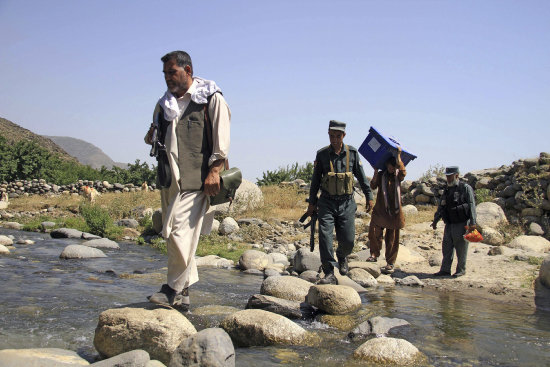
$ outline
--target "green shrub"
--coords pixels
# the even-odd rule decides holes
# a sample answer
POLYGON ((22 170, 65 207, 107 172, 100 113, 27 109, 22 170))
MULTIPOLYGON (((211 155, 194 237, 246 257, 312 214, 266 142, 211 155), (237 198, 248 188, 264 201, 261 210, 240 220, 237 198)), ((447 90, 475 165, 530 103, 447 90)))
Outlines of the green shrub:
POLYGON ((285 181, 292 181, 297 179, 301 179, 307 182, 311 181, 314 166, 312 162, 308 162, 304 165, 299 165, 297 162, 292 165, 286 167, 280 167, 274 171, 267 171, 262 173, 262 179, 257 179, 257 186, 275 185, 279 184, 285 181))
POLYGON ((475 196, 476 204, 479 204, 485 202, 491 202, 494 198, 494 197, 489 189, 484 188, 475 190, 475 196))
POLYGON ((114 226, 113 221, 109 214, 107 210, 95 205, 86 204, 82 204, 79 208, 80 213, 84 219, 88 228, 90 233, 103 237, 104 237, 110 229, 114 226))
POLYGON ((152 240, 151 241, 151 247, 164 254, 168 254, 167 253, 166 241, 161 237, 159 237, 152 240))
POLYGON ((212 233, 208 235, 204 235, 200 237, 199 244, 196 253, 197 256, 215 255, 237 262, 242 254, 249 248, 248 246, 241 244, 234 243, 224 236, 221 236, 215 233, 212 233))
POLYGON ((434 165, 430 165, 429 169, 425 172, 422 175, 419 180, 422 181, 428 181, 430 178, 435 177, 444 177, 445 170, 444 166, 438 163, 434 165))

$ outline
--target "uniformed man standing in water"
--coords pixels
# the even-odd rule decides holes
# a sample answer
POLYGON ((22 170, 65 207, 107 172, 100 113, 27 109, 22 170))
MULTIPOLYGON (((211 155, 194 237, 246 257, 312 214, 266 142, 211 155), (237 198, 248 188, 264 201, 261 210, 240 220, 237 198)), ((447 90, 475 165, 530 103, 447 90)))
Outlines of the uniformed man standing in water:
POLYGON ((357 149, 344 143, 346 123, 330 120, 328 133, 331 145, 321 149, 317 152, 312 180, 310 189, 308 215, 312 214, 317 210, 319 226, 319 244, 322 267, 325 277, 318 282, 322 284, 336 284, 337 280, 334 274, 334 266, 336 262, 333 249, 333 230, 336 229, 336 237, 338 241, 338 247, 336 251, 339 271, 342 276, 348 273, 347 257, 351 252, 354 246, 355 230, 355 214, 357 207, 353 196, 354 176, 358 179, 361 188, 367 200, 366 211, 370 211, 373 205, 373 196, 369 182, 364 173, 357 149), (321 189, 321 196, 317 198, 318 189, 321 189))

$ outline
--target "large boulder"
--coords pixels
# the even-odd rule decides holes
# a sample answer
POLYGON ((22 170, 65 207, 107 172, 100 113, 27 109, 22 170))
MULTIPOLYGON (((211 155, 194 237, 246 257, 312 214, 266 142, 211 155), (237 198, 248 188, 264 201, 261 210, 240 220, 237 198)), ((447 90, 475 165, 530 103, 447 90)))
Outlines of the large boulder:
POLYGON ((262 283, 260 292, 262 295, 266 295, 298 302, 304 302, 312 284, 305 280, 296 277, 288 276, 279 276, 275 277, 268 277, 262 283))
POLYGON ((74 259, 89 258, 108 257, 99 249, 98 249, 82 245, 68 245, 62 252, 59 257, 63 259, 74 259))
POLYGON ((196 266, 199 267, 205 267, 226 268, 230 268, 234 266, 234 265, 233 261, 228 259, 222 258, 216 255, 209 255, 205 256, 196 258, 196 266))
POLYGON ((120 249, 120 247, 117 242, 111 240, 107 238, 101 238, 99 239, 95 239, 83 242, 82 245, 95 248, 116 249, 120 249))
POLYGON ((378 338, 374 338, 367 341, 357 348, 354 353, 354 358, 380 364, 392 364, 403 365, 412 364, 418 358, 422 356, 421 352, 413 345, 409 342, 403 339, 390 338, 386 337, 382 337, 378 338))
POLYGON ((299 273, 306 271, 311 270, 317 271, 321 265, 320 256, 318 252, 312 252, 307 248, 303 247, 295 252, 293 263, 295 270, 299 273))
POLYGON ((88 366, 89 362, 82 358, 75 352, 57 348, 32 348, 30 349, 6 349, 0 350, 0 366, 6 367, 38 366, 43 367, 65 367, 88 366))
POLYGON ((120 308, 106 310, 100 314, 98 325, 95 330, 94 345, 97 351, 104 357, 111 357, 119 354, 137 349, 141 349, 147 351, 153 359, 156 359, 166 364, 170 361, 170 356, 182 341, 189 336, 196 333, 196 329, 179 311, 161 308, 150 310, 138 308, 120 308))
POLYGON ((234 219, 230 217, 225 217, 227 218, 224 218, 220 225, 218 230, 220 234, 225 235, 229 235, 229 234, 237 232, 239 230, 239 226, 235 219, 234 219))
POLYGON ((173 353, 168 367, 235 367, 235 351, 230 337, 227 332, 220 328, 207 328, 183 340, 173 353))
POLYGON ((541 265, 539 272, 539 277, 542 284, 548 288, 550 288, 550 255, 544 259, 541 265))
POLYGON ((245 211, 261 207, 263 204, 263 196, 262 192, 259 187, 255 184, 245 179, 243 179, 241 184, 237 190, 235 197, 231 205, 227 203, 216 206, 216 212, 225 213, 229 212, 232 213, 241 213, 245 211))
POLYGON ((483 243, 493 246, 498 246, 502 245, 505 241, 504 237, 498 230, 488 227, 487 227, 483 229, 482 237, 483 235, 483 243))
POLYGON ((376 278, 366 270, 359 268, 354 268, 349 271, 348 276, 350 278, 355 282, 362 286, 363 287, 367 288, 372 287, 376 287, 377 283, 376 278))
POLYGON ((0 235, 0 245, 9 246, 13 245, 13 240, 11 238, 4 235, 0 235))
POLYGON ((263 310, 253 309, 247 309, 228 316, 222 321, 221 326, 231 337, 234 343, 238 346, 246 347, 251 346, 263 346, 285 344, 295 345, 304 343, 308 333, 300 326, 283 316, 263 310))
POLYGON ((75 229, 67 228, 57 228, 59 229, 55 229, 50 232, 50 236, 53 238, 75 238, 80 239, 82 236, 83 232, 79 231, 75 229))
POLYGON ((310 288, 307 297, 307 302, 325 312, 334 315, 340 315, 349 313, 355 311, 361 307, 361 299, 358 293, 351 287, 340 285, 315 285, 310 288))
POLYGON ((5 246, 4 245, 0 245, 0 254, 8 254, 10 253, 9 249, 5 246))
POLYGON ((255 294, 249 300, 246 309, 260 309, 281 315, 291 319, 298 319, 302 318, 303 314, 312 312, 312 308, 307 304, 275 297, 258 294, 255 294))
POLYGON ((129 352, 123 353, 115 356, 92 364, 93 367, 124 367, 128 366, 137 367, 142 367, 140 366, 148 367, 147 364, 150 360, 149 353, 143 350, 134 350, 129 352))
POLYGON ((400 246, 399 249, 399 253, 397 258, 400 264, 401 263, 409 263, 411 264, 418 263, 426 261, 426 260, 423 256, 411 249, 405 246, 400 246))
POLYGON ((2 225, 5 228, 18 230, 22 230, 24 226, 24 225, 17 222, 3 222, 2 225))
POLYGON ((512 240, 507 246, 513 248, 519 248, 527 251, 531 251, 540 253, 544 253, 550 250, 550 242, 544 238, 539 236, 535 236, 521 235, 512 240))
POLYGON ((477 224, 484 229, 488 227, 491 228, 497 228, 501 223, 504 224, 508 222, 505 214, 503 210, 500 206, 495 203, 491 202, 484 202, 476 205, 476 210, 477 224))
POLYGON ((239 260, 239 267, 243 270, 255 269, 258 270, 264 270, 269 263, 269 257, 266 253, 256 250, 246 250, 241 256, 239 260))
POLYGON ((404 215, 409 216, 413 216, 417 214, 418 214, 418 210, 414 205, 410 204, 402 207, 402 211, 404 215))
POLYGON ((378 263, 373 263, 362 261, 350 261, 348 265, 350 269, 359 268, 365 270, 371 274, 374 278, 378 278, 381 274, 380 267, 381 266, 376 264, 378 263))

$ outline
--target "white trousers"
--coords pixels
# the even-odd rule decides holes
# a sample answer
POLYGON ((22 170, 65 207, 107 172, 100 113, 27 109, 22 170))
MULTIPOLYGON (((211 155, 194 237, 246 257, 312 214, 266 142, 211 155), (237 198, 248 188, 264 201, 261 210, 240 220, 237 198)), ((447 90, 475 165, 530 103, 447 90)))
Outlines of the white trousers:
POLYGON ((171 288, 179 292, 195 283, 199 280, 197 268, 195 260, 195 254, 198 244, 204 217, 208 207, 208 197, 201 191, 179 193, 177 198, 168 205, 167 216, 164 221, 163 233, 166 239, 168 260, 167 283, 171 288))

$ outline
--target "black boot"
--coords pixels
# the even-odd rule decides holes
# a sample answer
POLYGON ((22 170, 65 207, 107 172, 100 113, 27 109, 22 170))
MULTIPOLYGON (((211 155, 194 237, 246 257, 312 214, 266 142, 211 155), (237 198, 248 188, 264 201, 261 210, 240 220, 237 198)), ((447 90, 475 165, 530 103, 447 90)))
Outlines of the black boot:
POLYGON ((347 274, 349 270, 348 264, 347 257, 342 258, 344 259, 338 259, 339 271, 342 276, 348 275, 347 274))
POLYGON ((173 289, 167 284, 163 284, 160 291, 148 297, 149 301, 153 303, 183 309, 188 309, 190 301, 189 300, 188 288, 186 288, 181 292, 177 292, 173 289))
POLYGON ((320 279, 317 283, 318 284, 334 284, 334 285, 338 284, 336 276, 334 274, 334 267, 330 264, 326 265, 322 265, 322 269, 324 274, 325 274, 324 278, 320 279))

